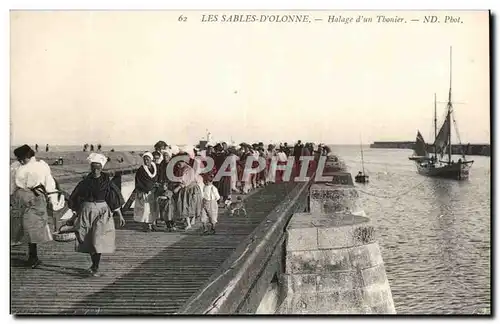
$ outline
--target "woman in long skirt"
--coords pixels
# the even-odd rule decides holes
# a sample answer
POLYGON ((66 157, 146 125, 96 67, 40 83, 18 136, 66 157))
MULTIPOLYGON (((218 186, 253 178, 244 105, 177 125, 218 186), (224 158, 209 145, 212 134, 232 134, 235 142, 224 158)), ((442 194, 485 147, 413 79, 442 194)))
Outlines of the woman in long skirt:
MULTIPOLYGON (((220 179, 215 184, 218 190, 221 197, 221 203, 226 203, 231 200, 231 182, 232 176, 223 176, 221 177, 216 177, 220 179)), ((214 153, 214 157, 215 167, 217 171, 217 175, 218 174, 225 171, 221 169, 227 165, 225 162, 227 157, 229 156, 226 151, 223 150, 221 145, 217 144, 215 147, 216 153, 214 153)), ((227 172, 230 167, 226 168, 227 172)))
POLYGON ((202 203, 202 194, 197 180, 197 176, 193 168, 190 167, 185 161, 181 160, 178 164, 181 176, 181 180, 179 186, 173 191, 178 193, 177 198, 177 211, 180 218, 186 221, 186 230, 191 229, 194 219, 201 217, 202 203))
POLYGON ((28 243, 28 265, 34 268, 38 267, 41 263, 38 257, 37 250, 37 244, 45 243, 52 240, 52 235, 49 227, 48 202, 53 210, 61 209, 64 205, 64 197, 59 201, 56 189, 56 184, 51 174, 50 167, 43 161, 37 161, 35 157, 35 153, 28 145, 24 145, 14 150, 14 154, 18 160, 12 167, 13 185, 11 188, 11 210, 12 224, 16 225, 11 234, 13 235, 12 240, 16 242, 28 243))
POLYGON ((76 252, 91 254, 92 266, 88 269, 88 273, 93 276, 98 276, 98 272, 101 256, 101 254, 115 253, 115 226, 113 217, 113 213, 119 216, 119 226, 125 226, 125 221, 121 212, 121 207, 124 203, 123 197, 119 189, 111 180, 108 174, 102 172, 102 169, 107 162, 107 158, 101 154, 95 153, 91 153, 88 159, 90 163, 91 173, 76 186, 71 195, 68 202, 68 207, 75 212, 74 216, 66 223, 71 226, 73 223, 76 235, 76 252))
POLYGON ((135 188, 136 196, 134 210, 134 221, 146 224, 145 225, 145 231, 149 232, 153 230, 152 224, 158 219, 159 209, 157 199, 156 190, 158 186, 157 183, 157 169, 156 165, 153 161, 153 156, 149 151, 143 154, 144 165, 137 170, 135 178, 135 188))

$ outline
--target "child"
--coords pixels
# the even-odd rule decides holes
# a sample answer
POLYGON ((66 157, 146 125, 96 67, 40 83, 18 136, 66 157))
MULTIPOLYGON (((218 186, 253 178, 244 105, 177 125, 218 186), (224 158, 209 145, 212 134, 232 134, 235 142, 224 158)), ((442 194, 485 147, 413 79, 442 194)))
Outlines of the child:
POLYGON ((175 202, 173 196, 173 190, 169 184, 165 183, 158 188, 157 195, 158 195, 157 200, 159 205, 160 217, 165 223, 168 231, 176 231, 175 225, 173 220, 174 214, 175 202))
POLYGON ((217 187, 214 186, 212 182, 213 180, 213 176, 214 175, 210 174, 205 177, 203 191, 202 195, 203 199, 203 203, 201 219, 203 228, 203 233, 215 234, 215 224, 217 223, 218 213, 218 201, 220 197, 217 187), (210 228, 209 230, 207 222, 210 222, 210 228))

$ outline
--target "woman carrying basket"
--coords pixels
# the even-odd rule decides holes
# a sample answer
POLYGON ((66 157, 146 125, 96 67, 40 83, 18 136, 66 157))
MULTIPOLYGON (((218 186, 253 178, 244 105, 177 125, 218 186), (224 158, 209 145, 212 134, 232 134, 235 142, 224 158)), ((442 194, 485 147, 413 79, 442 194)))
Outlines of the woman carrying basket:
POLYGON ((55 210, 61 209, 64 205, 64 197, 60 195, 56 189, 56 183, 51 174, 50 166, 42 160, 36 160, 34 151, 26 144, 13 150, 18 161, 11 166, 12 177, 11 196, 11 207, 12 225, 15 226, 12 239, 16 242, 20 241, 28 244, 29 250, 28 264, 33 268, 37 268, 41 263, 37 254, 37 244, 53 241, 52 235, 49 226, 49 221, 48 208, 55 210))
POLYGON ((111 180, 108 174, 101 172, 108 159, 101 154, 95 153, 91 153, 88 159, 91 169, 91 173, 76 186, 71 195, 68 202, 68 207, 76 213, 74 217, 67 222, 68 226, 74 224, 75 233, 77 238, 76 245, 76 251, 90 254, 92 262, 92 266, 88 269, 89 274, 93 276, 98 276, 98 272, 101 254, 104 253, 113 253, 115 250, 115 226, 113 218, 113 214, 119 215, 119 225, 124 227, 125 221, 121 212, 121 207, 124 203, 123 197, 120 191, 111 180))

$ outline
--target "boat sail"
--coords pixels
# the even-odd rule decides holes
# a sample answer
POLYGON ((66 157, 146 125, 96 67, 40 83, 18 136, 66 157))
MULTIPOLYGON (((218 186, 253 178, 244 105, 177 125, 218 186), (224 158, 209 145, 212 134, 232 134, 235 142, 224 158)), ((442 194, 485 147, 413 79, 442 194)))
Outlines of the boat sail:
POLYGON ((414 160, 425 160, 429 159, 429 154, 427 148, 427 144, 426 144, 424 139, 420 132, 421 131, 417 131, 417 135, 414 150, 414 155, 409 159, 414 160))
POLYGON ((455 122, 452 117, 453 110, 451 84, 452 79, 451 75, 452 65, 451 57, 452 49, 450 46, 450 86, 447 107, 446 117, 438 133, 437 131, 436 104, 437 106, 436 95, 434 93, 434 141, 433 145, 434 151, 434 155, 429 158, 428 147, 419 131, 418 130, 414 151, 414 155, 408 158, 416 163, 418 173, 428 176, 446 178, 460 180, 468 179, 469 175, 469 171, 474 161, 473 160, 467 161, 464 152, 462 152, 462 157, 456 162, 452 160, 451 127, 452 121, 455 122), (448 160, 443 160, 446 153, 448 160))
POLYGON ((360 144, 361 156, 362 168, 362 172, 360 171, 355 177, 355 182, 360 183, 365 183, 369 181, 369 175, 368 177, 365 173, 364 164, 363 150, 362 145, 362 141, 360 144))

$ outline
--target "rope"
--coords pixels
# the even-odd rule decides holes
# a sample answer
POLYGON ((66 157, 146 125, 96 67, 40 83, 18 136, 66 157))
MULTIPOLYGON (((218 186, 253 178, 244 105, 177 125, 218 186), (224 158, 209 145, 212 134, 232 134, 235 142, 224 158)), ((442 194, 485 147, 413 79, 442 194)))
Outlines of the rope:
POLYGON ((396 195, 390 196, 383 196, 374 194, 370 192, 365 191, 357 187, 356 190, 367 195, 369 195, 377 198, 388 199, 398 198, 407 194, 414 190, 420 186, 425 182, 428 180, 425 180, 427 179, 423 180, 419 183, 412 187, 406 191, 402 193, 396 195))

